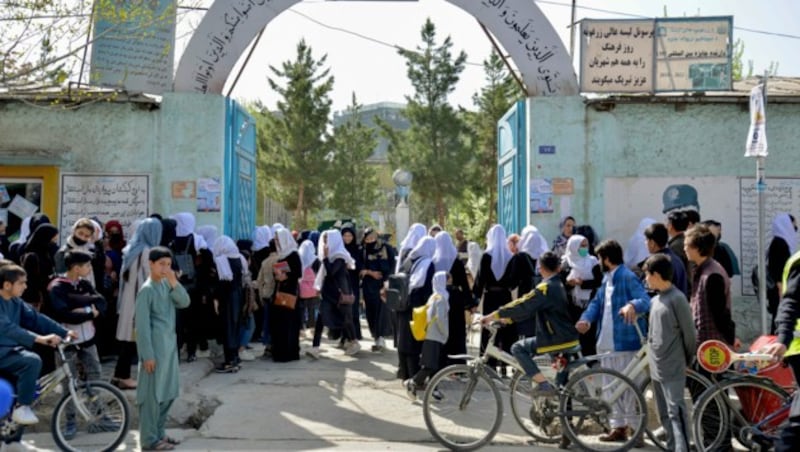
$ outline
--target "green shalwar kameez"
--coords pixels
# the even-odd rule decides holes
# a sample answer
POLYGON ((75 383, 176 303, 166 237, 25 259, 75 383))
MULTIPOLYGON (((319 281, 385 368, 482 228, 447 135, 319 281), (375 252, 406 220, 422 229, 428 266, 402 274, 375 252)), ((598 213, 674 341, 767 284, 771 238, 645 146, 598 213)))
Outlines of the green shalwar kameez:
POLYGON ((135 333, 139 359, 139 365, 137 391, 137 403, 140 414, 140 439, 142 447, 151 447, 165 436, 165 425, 169 408, 179 394, 179 363, 175 323, 176 319, 176 308, 182 309, 189 306, 191 298, 180 283, 173 290, 166 279, 156 282, 148 278, 136 296, 135 323, 135 333), (148 360, 155 360, 156 364, 154 373, 150 374, 143 370, 142 363, 148 360))

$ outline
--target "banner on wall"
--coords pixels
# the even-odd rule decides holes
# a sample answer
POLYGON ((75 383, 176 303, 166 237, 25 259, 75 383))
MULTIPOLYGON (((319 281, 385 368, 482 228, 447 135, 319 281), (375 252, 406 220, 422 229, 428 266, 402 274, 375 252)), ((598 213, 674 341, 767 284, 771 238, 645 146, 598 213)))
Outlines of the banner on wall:
POLYGON ((764 102, 763 83, 751 89, 749 107, 751 122, 747 139, 745 157, 764 157, 768 156, 768 149, 766 131, 766 120, 764 102))
POLYGON ((673 18, 610 20, 587 19, 581 22, 581 66, 580 83, 582 92, 647 92, 732 90, 732 16, 719 17, 673 18))

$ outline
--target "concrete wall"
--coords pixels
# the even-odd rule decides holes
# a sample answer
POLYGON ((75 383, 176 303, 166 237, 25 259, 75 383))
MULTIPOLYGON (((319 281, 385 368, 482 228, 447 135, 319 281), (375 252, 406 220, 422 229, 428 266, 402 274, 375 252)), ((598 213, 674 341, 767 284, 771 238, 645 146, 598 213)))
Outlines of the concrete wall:
MULTIPOLYGON (((537 97, 528 100, 530 178, 570 178, 574 179, 575 195, 554 196, 555 213, 549 214, 529 214, 529 222, 538 226, 551 241, 558 233, 557 223, 561 217, 568 214, 575 216, 579 224, 591 223, 601 238, 614 238, 625 246, 643 216, 649 216, 663 222, 661 193, 669 183, 690 183, 698 189, 701 215, 705 218, 714 218, 723 223, 723 239, 740 255, 740 203, 739 178, 755 176, 755 160, 743 157, 749 119, 745 97, 738 103, 649 102, 588 105, 582 97, 537 97), (537 152, 540 145, 556 145, 556 154, 543 156, 537 152)), ((800 146, 797 142, 797 126, 800 122, 800 104, 772 103, 767 106, 767 131, 770 155, 767 161, 768 177, 800 177, 800 146)), ((739 277, 732 284, 737 297, 737 318, 744 338, 754 335, 761 315, 751 298, 742 298, 739 277)), ((749 277, 750 268, 741 268, 749 277)))
POLYGON ((68 111, 55 108, 40 108, 14 101, 0 102, 0 154, 3 165, 56 165, 64 173, 150 174, 150 211, 165 214, 188 211, 196 214, 198 224, 213 224, 222 229, 221 213, 196 213, 197 203, 195 199, 172 199, 171 194, 172 181, 195 181, 200 177, 222 177, 225 142, 225 100, 223 96, 182 93, 166 93, 160 105, 140 104, 129 102, 99 102, 68 111))

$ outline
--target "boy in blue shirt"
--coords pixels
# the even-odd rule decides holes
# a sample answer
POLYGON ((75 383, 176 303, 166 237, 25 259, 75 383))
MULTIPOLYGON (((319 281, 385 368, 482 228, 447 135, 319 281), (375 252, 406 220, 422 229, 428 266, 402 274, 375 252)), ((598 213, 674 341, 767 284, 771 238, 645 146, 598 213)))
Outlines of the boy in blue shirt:
POLYGON ((35 343, 56 347, 65 336, 75 337, 73 333, 64 328, 46 316, 35 311, 20 298, 27 286, 27 276, 24 269, 16 265, 0 265, 0 372, 12 375, 16 378, 17 405, 11 417, 19 425, 29 425, 37 423, 38 419, 30 407, 35 397, 36 384, 42 365, 40 357, 30 350, 35 343))

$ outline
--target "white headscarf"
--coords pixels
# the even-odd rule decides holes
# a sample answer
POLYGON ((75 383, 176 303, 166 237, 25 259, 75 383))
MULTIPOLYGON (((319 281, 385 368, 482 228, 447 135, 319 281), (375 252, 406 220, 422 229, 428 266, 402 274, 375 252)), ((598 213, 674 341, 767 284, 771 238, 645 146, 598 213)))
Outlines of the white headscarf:
POLYGON ((100 224, 96 220, 92 219, 89 220, 93 223, 94 230, 92 238, 92 242, 96 242, 102 240, 104 236, 104 232, 103 229, 100 224))
POLYGON ((247 272, 248 268, 246 260, 240 253, 238 248, 233 240, 229 236, 221 235, 214 243, 212 247, 212 251, 219 279, 227 281, 233 280, 233 274, 229 259, 233 259, 240 258, 242 265, 242 271, 247 272))
POLYGON ((285 229, 285 227, 283 224, 279 223, 275 223, 271 226, 271 230, 273 234, 273 236, 276 234, 279 229, 285 229))
MULTIPOLYGON (((355 268, 355 261, 345 247, 343 241, 340 230, 335 229, 332 229, 322 232, 318 244, 318 258, 325 256, 326 261, 333 262, 337 259, 343 259, 348 268, 355 268), (328 250, 327 255, 325 253, 326 245, 328 250)), ((321 290, 326 274, 326 270, 323 264, 317 273, 314 286, 317 290, 321 290)))
POLYGON ((302 242, 299 248, 299 252, 303 273, 308 268, 312 266, 317 257, 316 257, 314 244, 310 240, 306 240, 302 242))
POLYGON ((209 244, 213 245, 218 237, 219 236, 217 227, 213 225, 205 225, 196 227, 196 234, 200 236, 207 245, 209 244))
POLYGON ((409 260, 415 261, 411 270, 411 274, 409 280, 409 289, 413 289, 421 287, 425 284, 425 280, 429 267, 432 263, 432 259, 436 249, 436 243, 434 237, 426 236, 419 241, 417 245, 410 253, 408 257, 409 260))
MULTIPOLYGON (((580 279, 584 281, 594 280, 592 270, 599 262, 596 257, 589 255, 585 257, 580 256, 578 252, 582 242, 589 239, 581 235, 574 234, 568 239, 563 259, 570 267, 570 271, 567 276, 567 279, 580 279)), ((591 297, 591 290, 587 289, 583 289, 579 286, 575 286, 572 290, 573 295, 575 299, 584 302, 588 301, 591 297)))
POLYGON ((268 226, 259 226, 255 228, 253 235, 253 240, 252 251, 258 251, 263 249, 269 246, 269 242, 274 238, 274 236, 271 230, 268 226))
POLYGON ((545 252, 549 250, 547 241, 536 227, 532 225, 529 225, 522 229, 522 235, 518 246, 519 252, 524 252, 534 259, 538 259, 545 252))
POLYGON ((297 244, 289 230, 284 228, 276 230, 276 240, 275 240, 277 248, 279 261, 285 259, 288 255, 297 250, 297 244))
POLYGON ((432 259, 434 265, 435 271, 440 272, 438 271, 450 272, 454 262, 458 256, 458 252, 454 244, 450 235, 445 231, 440 231, 435 237, 435 250, 432 259))
POLYGON ((404 239, 403 239, 397 252, 395 272, 399 272, 403 264, 401 259, 402 255, 405 250, 413 250, 419 242, 419 240, 427 235, 427 230, 424 225, 415 222, 409 229, 404 239))
POLYGON ((646 259, 650 254, 646 245, 644 233, 647 228, 657 221, 649 217, 641 220, 637 229, 628 241, 627 246, 624 251, 624 256, 623 260, 625 265, 630 268, 634 268, 638 264, 646 259))
POLYGON ((199 251, 201 249, 208 248, 209 245, 206 242, 200 235, 193 233, 196 225, 196 220, 194 215, 188 212, 180 212, 182 213, 177 213, 171 216, 172 219, 176 221, 176 237, 181 237, 192 236, 194 242, 195 250, 199 251))
MULTIPOLYGON (((439 296, 444 300, 446 308, 445 307, 445 312, 449 312, 449 294, 447 288, 447 271, 437 271, 434 275, 432 281, 433 292, 432 296, 439 296)), ((427 313, 428 321, 430 322, 435 314, 435 308, 432 302, 428 307, 427 313)), ((441 231, 437 236, 442 233, 441 231)))
POLYGON ((483 252, 480 247, 479 243, 472 241, 468 241, 467 251, 468 257, 467 264, 467 268, 470 272, 470 273, 474 278, 476 276, 480 266, 481 259, 483 252))
POLYGON ((798 243, 797 232, 795 230, 790 217, 788 213, 779 213, 774 218, 772 224, 772 232, 774 237, 779 237, 786 242, 790 250, 790 254, 794 254, 797 249, 798 243))
POLYGON ((503 226, 499 224, 494 224, 489 230, 487 234, 487 247, 485 254, 491 255, 491 268, 495 278, 498 282, 502 277, 511 258, 511 254, 507 246, 507 239, 506 232, 503 226))

